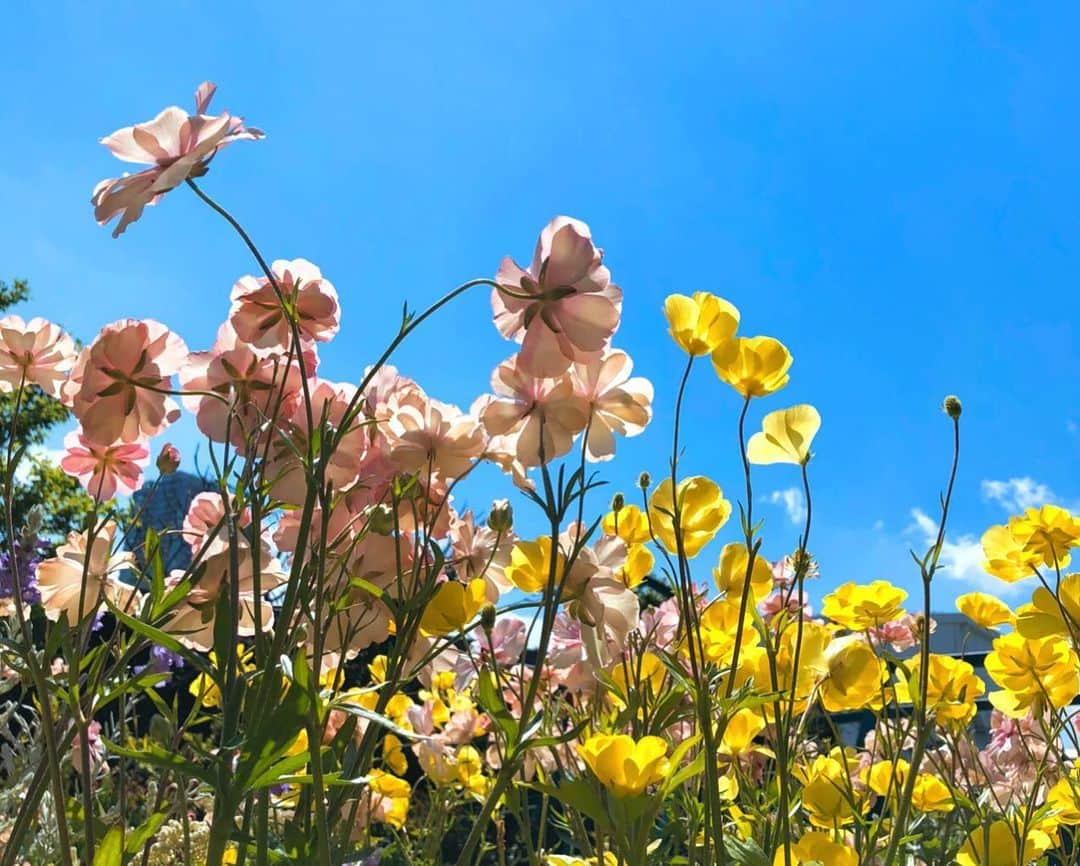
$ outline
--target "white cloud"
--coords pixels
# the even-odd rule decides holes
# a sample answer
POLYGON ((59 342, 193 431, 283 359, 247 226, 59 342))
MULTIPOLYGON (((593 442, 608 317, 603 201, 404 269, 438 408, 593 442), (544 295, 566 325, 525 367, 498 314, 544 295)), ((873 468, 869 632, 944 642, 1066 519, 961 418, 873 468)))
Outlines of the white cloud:
MULTIPOLYGON (((1008 584, 986 573, 982 566, 984 555, 980 540, 973 535, 965 534, 951 539, 947 537, 944 541, 939 559, 939 572, 949 578, 967 583, 978 589, 999 595, 1014 595, 1023 591, 1024 586, 1016 584, 1008 584)), ((912 508, 911 513, 914 522, 906 531, 919 537, 923 547, 915 552, 921 556, 927 548, 936 542, 939 527, 936 521, 919 508, 912 508)))
POLYGON ((803 493, 797 486, 781 490, 773 491, 764 499, 771 504, 783 506, 790 521, 797 525, 802 523, 806 517, 806 511, 803 493))
POLYGON ((1006 481, 996 480, 982 480, 981 485, 983 498, 998 503, 1009 512, 1020 512, 1029 508, 1057 502, 1057 497, 1048 485, 1041 483, 1030 477, 1011 478, 1006 481))

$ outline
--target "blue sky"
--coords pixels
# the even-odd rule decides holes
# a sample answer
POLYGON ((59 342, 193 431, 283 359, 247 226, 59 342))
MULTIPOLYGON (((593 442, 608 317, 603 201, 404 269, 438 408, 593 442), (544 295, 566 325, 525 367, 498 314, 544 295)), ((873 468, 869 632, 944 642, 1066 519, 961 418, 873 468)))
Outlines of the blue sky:
MULTIPOLYGON (((981 584, 974 541, 1012 505, 1044 499, 1080 503, 1080 355, 1076 320, 1080 181, 1075 5, 1061 3, 749 4, 645 4, 261 4, 177 4, 156 18, 135 4, 22 4, 5 12, 8 43, 0 105, 0 198, 8 212, 0 238, 0 275, 31 277, 35 300, 21 312, 54 318, 84 340, 121 316, 160 318, 196 348, 206 348, 227 311, 229 288, 254 265, 223 223, 179 189, 115 241, 93 222, 87 199, 95 182, 123 170, 96 141, 173 103, 186 107, 203 78, 220 84, 216 103, 268 131, 265 142, 236 144, 215 163, 203 186, 240 217, 270 258, 310 257, 336 285, 345 305, 342 333, 323 354, 325 376, 353 381, 393 334, 404 298, 421 307, 469 277, 493 275, 502 254, 528 259, 540 227, 560 212, 587 220, 626 299, 617 342, 657 386, 656 422, 602 470, 614 489, 631 490, 639 470, 664 473, 675 386, 683 359, 667 337, 660 307, 667 293, 709 289, 741 308, 744 332, 779 336, 795 354, 791 385, 753 408, 753 418, 798 401, 817 404, 825 422, 816 444, 814 550, 822 561, 822 590, 846 580, 891 579, 913 590, 918 579, 905 550, 926 540, 914 508, 933 516, 949 461, 950 424, 937 408, 947 392, 963 398, 963 454, 945 574, 935 592, 941 609, 959 592, 981 584)), ((490 324, 488 299, 479 292, 442 315, 396 358, 400 367, 441 398, 467 405, 510 349, 490 324)), ((735 428, 739 400, 702 364, 693 377, 685 423, 686 471, 710 474, 734 497, 741 487, 735 428)), ((766 467, 756 474, 755 509, 767 518, 765 554, 775 558, 793 545, 797 532, 782 501, 798 477, 793 467, 766 467)), ((485 475, 464 498, 481 509, 500 489, 485 475)), ((191 457, 197 441, 189 424, 169 435, 191 457)))

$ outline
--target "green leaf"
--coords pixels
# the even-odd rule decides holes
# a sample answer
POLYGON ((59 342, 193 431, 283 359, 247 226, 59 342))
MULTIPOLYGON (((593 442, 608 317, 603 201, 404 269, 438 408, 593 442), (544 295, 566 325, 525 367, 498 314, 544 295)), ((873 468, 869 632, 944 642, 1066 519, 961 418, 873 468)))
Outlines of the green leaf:
POLYGON ((216 674, 205 658, 182 644, 178 639, 164 631, 124 612, 105 596, 106 604, 117 619, 134 632, 175 653, 179 654, 186 662, 199 671, 208 675, 217 682, 216 674))
POLYGON ((724 841, 725 848, 732 861, 740 866, 771 866, 767 857, 762 849, 753 840, 742 840, 730 834, 725 834, 724 841))
POLYGON ((489 671, 482 671, 478 677, 478 688, 477 697, 480 704, 506 736, 507 742, 512 743, 516 741, 518 730, 518 723, 507 709, 501 693, 495 681, 494 675, 489 671))
POLYGON ((598 831, 609 834, 613 832, 610 819, 599 794, 593 785, 584 776, 571 779, 564 779, 557 786, 543 783, 534 783, 532 787, 551 796, 567 807, 585 815, 595 821, 598 831))
POLYGON ((123 827, 114 825, 107 833, 96 850, 92 866, 122 866, 123 858, 123 827))
POLYGON ((135 854, 143 848, 146 842, 152 838, 168 817, 168 812, 157 812, 152 815, 139 827, 128 834, 125 841, 124 849, 127 854, 135 854))
POLYGON ((118 755, 165 769, 174 770, 185 776, 197 779, 211 786, 216 785, 216 777, 210 768, 200 766, 175 753, 167 751, 157 744, 152 744, 146 749, 128 749, 110 741, 103 739, 108 750, 118 755))

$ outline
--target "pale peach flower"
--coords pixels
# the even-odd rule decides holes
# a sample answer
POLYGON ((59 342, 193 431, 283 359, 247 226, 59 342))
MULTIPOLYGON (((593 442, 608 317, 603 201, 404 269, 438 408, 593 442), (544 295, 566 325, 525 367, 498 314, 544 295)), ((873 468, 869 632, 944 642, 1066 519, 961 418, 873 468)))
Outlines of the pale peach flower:
POLYGON ((100 502, 110 499, 118 493, 125 496, 133 493, 141 487, 143 482, 143 468, 149 463, 149 452, 145 441, 100 445, 88 439, 80 429, 67 433, 64 442, 66 452, 59 463, 65 473, 77 479, 91 496, 100 502))
POLYGON ((171 377, 185 362, 188 352, 183 340, 156 321, 124 319, 105 326, 91 345, 83 350, 62 393, 66 404, 70 406, 82 425, 84 435, 95 442, 110 444, 118 441, 133 442, 156 435, 180 417, 180 407, 164 392, 169 390, 171 377))
POLYGON ((635 436, 641 433, 651 420, 652 415, 653 385, 642 377, 631 378, 633 363, 624 351, 610 350, 586 363, 573 365, 571 376, 575 393, 584 401, 590 412, 586 448, 587 458, 593 461, 609 460, 615 455, 615 433, 624 436, 635 436))
POLYGON ((496 327, 506 337, 522 343, 520 366, 534 376, 549 377, 564 373, 573 362, 587 362, 607 346, 619 323, 622 292, 611 280, 609 271, 602 263, 602 252, 593 244, 589 227, 583 222, 561 215, 552 220, 541 232, 530 267, 525 271, 509 257, 504 258, 495 281, 506 290, 493 289, 491 297, 496 327))
POLYGON ((65 615, 70 625, 74 625, 98 610, 104 596, 119 607, 131 611, 135 590, 119 580, 122 572, 135 564, 131 553, 113 553, 113 546, 117 530, 116 522, 108 521, 96 534, 89 548, 87 533, 70 533, 66 542, 57 548, 56 556, 40 563, 37 568, 36 577, 42 605, 48 618, 56 622, 65 615))
POLYGON ((452 479, 465 475, 485 447, 484 431, 475 417, 461 411, 458 407, 428 398, 423 393, 414 389, 404 393, 395 404, 387 428, 391 457, 405 474, 417 472, 426 473, 429 468, 445 478, 452 479))
POLYGON ((0 393, 15 391, 21 385, 37 385, 48 395, 55 398, 60 396, 62 384, 75 363, 77 355, 73 339, 54 324, 38 316, 25 323, 20 316, 10 315, 0 319, 0 393))
POLYGON ((174 445, 170 443, 165 443, 161 448, 156 459, 156 467, 161 475, 166 475, 171 474, 177 471, 180 465, 181 459, 181 454, 178 448, 174 445))
POLYGON ((242 119, 225 112, 214 117, 205 113, 217 86, 210 82, 203 82, 195 93, 195 114, 191 115, 176 106, 166 108, 151 121, 118 130, 101 141, 119 160, 152 166, 135 174, 102 181, 95 189, 91 200, 97 221, 103 226, 119 214, 121 219, 112 233, 117 238, 129 224, 137 220, 146 206, 156 204, 160 197, 187 179, 205 175, 209 163, 219 150, 236 140, 254 140, 264 137, 260 130, 245 127, 242 119))
MULTIPOLYGON (((164 628, 188 647, 205 652, 213 648, 215 612, 222 592, 231 592, 234 579, 240 602, 237 634, 242 637, 253 636, 260 625, 263 631, 273 628, 274 613, 271 605, 255 595, 255 553, 245 538, 240 535, 237 551, 231 550, 228 538, 220 534, 205 545, 199 577, 164 628), (232 564, 234 558, 238 560, 238 568, 234 571, 232 564)), ((260 592, 264 595, 285 582, 288 576, 264 539, 260 539, 258 548, 260 592)), ((174 572, 166 582, 171 587, 184 577, 184 572, 174 572)))
POLYGON ((537 378, 523 370, 519 354, 501 363, 493 372, 491 382, 496 398, 474 406, 490 436, 515 436, 514 455, 525 466, 536 466, 566 454, 571 449, 575 436, 585 428, 588 418, 588 408, 584 400, 574 392, 572 381, 567 374, 550 379, 537 378))
POLYGON ((184 392, 210 392, 185 394, 183 401, 186 408, 195 415, 198 429, 212 441, 223 442, 227 440, 241 449, 271 421, 275 412, 286 417, 295 410, 302 397, 302 379, 297 361, 286 364, 287 357, 275 353, 259 352, 238 337, 227 321, 220 327, 214 347, 209 351, 191 353, 178 376, 184 392))
MULTIPOLYGON (((321 342, 329 341, 337 333, 340 323, 340 311, 337 292, 331 282, 323 277, 319 268, 305 259, 273 261, 271 269, 281 293, 294 308, 298 330, 302 339, 321 342)), ((288 319, 273 285, 267 277, 244 276, 234 285, 231 296, 232 305, 229 320, 240 339, 258 348, 289 347, 292 341, 292 334, 288 319)))

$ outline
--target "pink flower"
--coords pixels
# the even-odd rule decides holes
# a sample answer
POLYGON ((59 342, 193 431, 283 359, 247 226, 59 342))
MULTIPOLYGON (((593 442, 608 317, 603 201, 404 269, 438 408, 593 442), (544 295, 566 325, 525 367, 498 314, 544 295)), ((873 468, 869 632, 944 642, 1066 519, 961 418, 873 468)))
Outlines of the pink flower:
MULTIPOLYGON (((283 296, 294 306, 298 329, 303 340, 327 342, 338 332, 340 321, 340 311, 337 292, 332 284, 323 277, 319 268, 306 259, 273 261, 271 269, 283 296)), ((241 340, 259 348, 288 347, 293 340, 290 325, 273 285, 266 277, 245 276, 234 285, 231 296, 232 306, 229 320, 241 340)))
POLYGON ((100 445, 84 436, 80 429, 67 434, 64 441, 66 453, 60 462, 61 468, 69 475, 76 478, 93 498, 100 502, 110 499, 117 494, 130 495, 143 485, 143 467, 149 463, 149 451, 144 441, 129 443, 121 442, 106 446, 100 445))
POLYGON ((67 373, 74 366, 77 355, 73 340, 57 326, 42 318, 34 318, 25 323, 20 316, 11 315, 0 319, 0 393, 15 391, 21 384, 38 386, 51 397, 59 397, 67 373))
POLYGON ((195 114, 191 115, 176 106, 166 108, 151 121, 118 130, 101 141, 119 160, 152 166, 135 174, 102 181, 94 190, 91 201, 95 208, 95 217, 102 226, 120 214, 121 219, 112 233, 117 238, 129 224, 139 219, 145 206, 156 204, 160 197, 187 179, 202 176, 216 153, 233 141, 261 139, 264 134, 260 130, 244 127, 242 118, 232 116, 227 112, 214 116, 204 114, 217 86, 205 81, 195 93, 195 114))
POLYGON ((179 417, 180 411, 176 403, 163 392, 169 390, 171 376, 179 370, 187 357, 187 348, 181 339, 157 321, 125 319, 106 326, 91 345, 82 352, 63 391, 63 397, 81 423, 86 437, 98 443, 133 442, 158 434, 179 417))
POLYGON ((515 435, 515 456, 525 466, 536 466, 566 454, 572 446, 574 437, 585 428, 588 418, 588 408, 583 399, 574 392, 573 384, 568 374, 551 379, 536 378, 522 368, 520 353, 501 363, 493 373, 491 383, 497 397, 482 406, 473 406, 491 436, 515 435))
POLYGON ((214 347, 209 351, 191 353, 178 376, 184 392, 211 392, 216 395, 189 393, 183 399, 185 407, 196 416, 196 423, 200 431, 213 441, 223 442, 227 439, 238 448, 244 449, 267 424, 275 412, 287 418, 301 401, 302 383, 299 365, 294 361, 286 367, 286 358, 275 353, 258 352, 239 338, 228 322, 220 327, 214 347))
POLYGON ((537 377, 550 377, 564 373, 573 362, 587 362, 606 347, 619 323, 622 291, 611 282, 609 270, 601 264, 602 251, 594 246, 588 225, 572 218, 561 216, 552 220, 541 232, 529 270, 524 270, 509 257, 504 258, 495 279, 502 289, 493 289, 491 298, 496 327, 506 337, 522 343, 520 367, 537 377))
MULTIPOLYGON (((101 723, 92 720, 87 727, 87 748, 91 775, 95 775, 105 761, 105 747, 101 737, 101 723)), ((77 732, 72 741, 72 763, 75 770, 81 774, 83 770, 81 733, 77 732)))
MULTIPOLYGON (((227 538, 224 523, 226 515, 224 501, 220 493, 208 491, 197 494, 190 503, 183 522, 182 536, 191 548, 193 554, 197 554, 209 536, 217 530, 215 537, 227 538)), ((251 524, 251 511, 246 507, 237 519, 238 527, 242 529, 251 524)))
POLYGON ((588 459, 595 461, 609 460, 614 456, 615 448, 614 434, 633 436, 640 434, 651 420, 652 414, 653 387, 649 381, 641 377, 630 377, 633 365, 629 356, 623 351, 609 350, 602 355, 595 357, 588 362, 574 365, 571 376, 575 393, 587 406, 590 413, 586 448, 588 459))
POLYGON ((178 448, 170 443, 165 443, 162 447, 156 459, 156 467, 161 475, 167 475, 176 472, 179 467, 181 460, 181 454, 178 448))
POLYGON ((521 619, 511 616, 501 616, 492 628, 490 643, 481 629, 472 636, 478 643, 483 653, 490 655, 500 665, 504 667, 516 664, 525 648, 527 635, 526 623, 521 619))
POLYGON ((497 602, 501 593, 510 591, 514 585, 505 578, 504 569, 509 564, 511 552, 517 536, 511 531, 498 533, 487 526, 476 526, 472 510, 466 510, 461 515, 451 514, 449 536, 451 545, 450 562, 460 579, 467 581, 477 578, 484 578, 487 588, 486 599, 492 603, 497 602))

